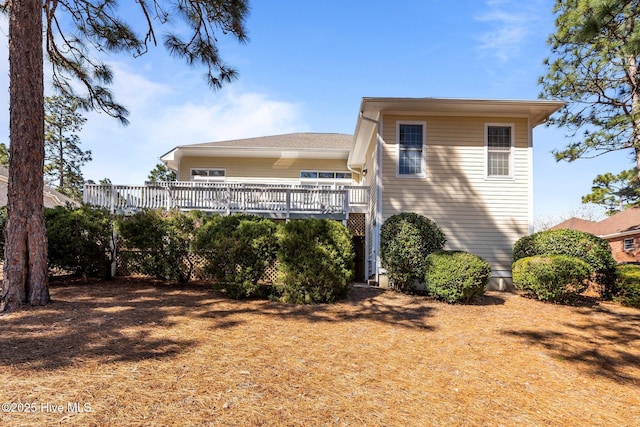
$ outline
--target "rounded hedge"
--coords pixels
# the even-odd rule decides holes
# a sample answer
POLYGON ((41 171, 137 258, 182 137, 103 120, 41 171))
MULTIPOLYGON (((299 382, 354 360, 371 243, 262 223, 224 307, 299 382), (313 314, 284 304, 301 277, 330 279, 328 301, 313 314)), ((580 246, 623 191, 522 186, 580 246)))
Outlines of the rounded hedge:
POLYGON ((199 212, 184 213, 176 210, 168 211, 157 209, 140 211, 129 217, 121 217, 116 220, 116 227, 119 237, 120 255, 123 259, 124 263, 130 265, 136 272, 164 280, 183 282, 187 282, 190 278, 193 268, 193 264, 189 259, 190 246, 198 218, 199 212))
POLYGON ((588 280, 593 271, 592 267, 580 258, 563 255, 541 255, 522 258, 515 262, 512 269, 513 281, 515 287, 540 300, 558 302, 564 301, 583 292, 588 286, 588 280))
POLYGON ((111 278, 111 265, 114 255, 112 245, 112 216, 104 209, 86 206, 78 207, 59 207, 45 209, 45 221, 47 230, 48 256, 49 267, 56 267, 86 277, 111 278))
POLYGON ((624 305, 635 307, 640 307, 640 265, 632 264, 624 264, 617 267, 618 277, 618 282, 617 293, 614 297, 614 300, 624 305))
POLYGON ((601 286, 603 296, 610 297, 615 293, 616 279, 616 263, 612 255, 609 244, 606 240, 586 232, 566 229, 548 230, 523 237, 516 242, 513 249, 513 262, 522 258, 540 255, 563 255, 580 258, 590 265, 594 274, 593 280, 601 286))
POLYGON ((403 291, 414 290, 416 280, 422 280, 424 276, 426 257, 433 252, 443 248, 446 242, 446 238, 444 234, 434 221, 424 216, 414 213, 401 213, 390 217, 381 225, 380 253, 383 267, 387 270, 389 281, 393 288, 403 291))
POLYGON ((346 227, 339 222, 325 219, 308 218, 293 220, 278 226, 279 249, 278 254, 278 282, 274 284, 275 291, 278 292, 282 301, 300 304, 329 303, 346 296, 350 282, 353 278, 354 258, 351 235, 346 227))
POLYGON ((277 249, 276 226, 274 222, 268 219, 245 214, 236 214, 228 216, 213 216, 202 226, 197 230, 192 247, 195 254, 202 256, 205 260, 203 271, 210 278, 215 279, 215 288, 224 289, 229 297, 234 299, 266 296, 267 288, 258 283, 268 266, 275 260, 277 249))
POLYGON ((439 250, 427 256, 425 263, 426 264, 424 277, 426 288, 429 294, 450 303, 461 301, 467 301, 475 296, 484 294, 491 274, 491 266, 480 257, 470 253, 461 251, 445 251, 439 250))

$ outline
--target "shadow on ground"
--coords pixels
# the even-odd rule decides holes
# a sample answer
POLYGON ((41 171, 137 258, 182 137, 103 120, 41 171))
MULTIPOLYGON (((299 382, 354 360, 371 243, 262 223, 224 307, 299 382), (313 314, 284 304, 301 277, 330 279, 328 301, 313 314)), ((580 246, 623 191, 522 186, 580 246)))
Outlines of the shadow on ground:
POLYGON ((425 304, 425 299, 387 291, 383 289, 371 287, 363 288, 356 287, 352 289, 346 299, 335 304, 307 305, 295 305, 271 301, 257 300, 250 304, 238 304, 231 306, 223 306, 212 308, 201 315, 205 317, 214 318, 218 320, 239 315, 251 314, 272 316, 283 319, 303 319, 313 322, 321 322, 332 323, 365 319, 371 320, 401 327, 434 330, 434 326, 426 322, 432 315, 435 307, 425 304), (384 298, 379 298, 384 294, 384 298))
POLYGON ((175 333, 177 322, 196 317, 214 319, 213 329, 229 329, 247 322, 243 314, 303 319, 310 322, 341 322, 364 318, 410 328, 434 329, 426 323, 434 308, 424 304, 424 300, 400 294, 387 296, 382 301, 378 297, 385 292, 377 288, 354 288, 345 301, 332 305, 299 306, 264 300, 244 301, 230 300, 223 294, 201 284, 173 285, 147 280, 129 278, 110 282, 74 280, 51 283, 53 302, 44 307, 30 307, 18 312, 0 316, 2 335, 0 342, 0 365, 27 367, 31 369, 55 369, 90 361, 105 363, 171 358, 198 344, 194 340, 175 333))
POLYGON ((608 378, 617 381, 627 381, 637 383, 640 379, 638 368, 640 364, 640 355, 637 350, 640 339, 640 313, 611 311, 604 303, 596 307, 576 309, 579 317, 572 316, 571 322, 558 319, 558 329, 542 329, 528 330, 520 328, 504 331, 508 335, 516 337, 535 347, 542 347, 546 353, 558 360, 572 362, 586 370, 590 374, 608 378))
POLYGON ((169 317, 185 313, 208 296, 204 290, 187 298, 174 299, 166 292, 147 285, 137 287, 135 281, 115 282, 97 282, 75 281, 71 284, 51 283, 53 302, 43 307, 29 307, 21 311, 0 316, 2 335, 0 342, 0 364, 7 366, 19 365, 34 369, 55 369, 90 360, 99 360, 103 362, 132 361, 154 358, 160 359, 174 356, 189 347, 193 342, 187 338, 170 336, 162 337, 153 333, 156 327, 170 327, 175 323, 169 317))

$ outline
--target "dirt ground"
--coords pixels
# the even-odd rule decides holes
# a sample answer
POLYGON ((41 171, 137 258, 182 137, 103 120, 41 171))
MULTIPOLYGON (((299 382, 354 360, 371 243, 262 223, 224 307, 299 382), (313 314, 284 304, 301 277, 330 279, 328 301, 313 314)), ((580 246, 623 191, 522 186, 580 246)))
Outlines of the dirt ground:
POLYGON ((296 306, 269 301, 234 301, 204 285, 171 286, 138 279, 121 279, 109 282, 52 282, 52 305, 0 316, 0 425, 7 426, 445 426, 640 426, 640 310, 587 299, 579 306, 563 306, 538 302, 515 294, 491 292, 467 305, 446 305, 423 297, 403 295, 375 288, 354 288, 347 299, 334 305, 296 306))

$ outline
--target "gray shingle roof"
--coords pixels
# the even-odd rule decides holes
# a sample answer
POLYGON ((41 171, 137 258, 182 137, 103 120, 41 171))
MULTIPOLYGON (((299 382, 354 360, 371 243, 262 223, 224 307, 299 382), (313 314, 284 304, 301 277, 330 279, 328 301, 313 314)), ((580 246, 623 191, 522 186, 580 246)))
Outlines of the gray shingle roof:
POLYGON ((327 149, 350 150, 353 140, 353 135, 334 133, 292 133, 289 134, 259 137, 222 141, 204 143, 185 145, 180 147, 218 147, 251 148, 295 149, 311 149, 318 148, 327 149))

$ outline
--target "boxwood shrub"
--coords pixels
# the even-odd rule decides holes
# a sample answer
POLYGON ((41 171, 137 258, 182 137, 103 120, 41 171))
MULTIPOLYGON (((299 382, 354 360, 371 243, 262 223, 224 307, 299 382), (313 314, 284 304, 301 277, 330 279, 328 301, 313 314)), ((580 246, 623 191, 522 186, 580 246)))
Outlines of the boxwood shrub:
POLYGON ((395 289, 402 291, 412 291, 415 287, 415 282, 424 279, 425 259, 430 253, 443 248, 446 242, 445 235, 435 222, 424 216, 414 213, 401 213, 388 218, 381 226, 381 233, 380 252, 383 266, 387 271, 390 285, 395 289))
POLYGON ((227 295, 235 299, 267 296, 268 288, 258 283, 266 269, 275 260, 277 249, 276 226, 274 222, 268 219, 245 214, 237 214, 229 216, 213 216, 201 227, 197 231, 193 244, 194 253, 204 258, 205 262, 203 268, 204 274, 215 281, 214 286, 219 289, 225 289, 227 295))
POLYGON ((618 266, 617 270, 618 274, 618 287, 616 296, 614 296, 614 300, 624 305, 635 307, 640 307, 640 265, 630 264, 624 264, 618 266))
POLYGON ((319 303, 329 303, 345 297, 348 291, 348 287, 353 277, 354 257, 350 233, 346 227, 339 222, 326 219, 307 218, 292 220, 278 226, 279 249, 278 254, 278 280, 274 287, 283 302, 312 304, 319 303))
POLYGON ((481 258, 471 253, 460 251, 447 251, 439 250, 427 256, 424 279, 427 291, 431 295, 450 303, 462 301, 467 301, 475 296, 484 294, 491 274, 491 269, 489 264, 481 258))
POLYGON ((592 278, 600 287, 603 296, 611 298, 615 293, 616 279, 616 263, 612 255, 610 247, 607 241, 589 233, 573 230, 560 229, 556 230, 547 230, 523 237, 516 242, 513 249, 513 262, 523 258, 538 255, 563 255, 580 258, 590 265, 594 274, 592 278))
POLYGON ((518 259, 513 265, 512 271, 514 286, 539 300, 557 302, 563 302, 583 292, 587 288, 589 278, 593 271, 592 267, 580 258, 563 255, 541 255, 518 259))

